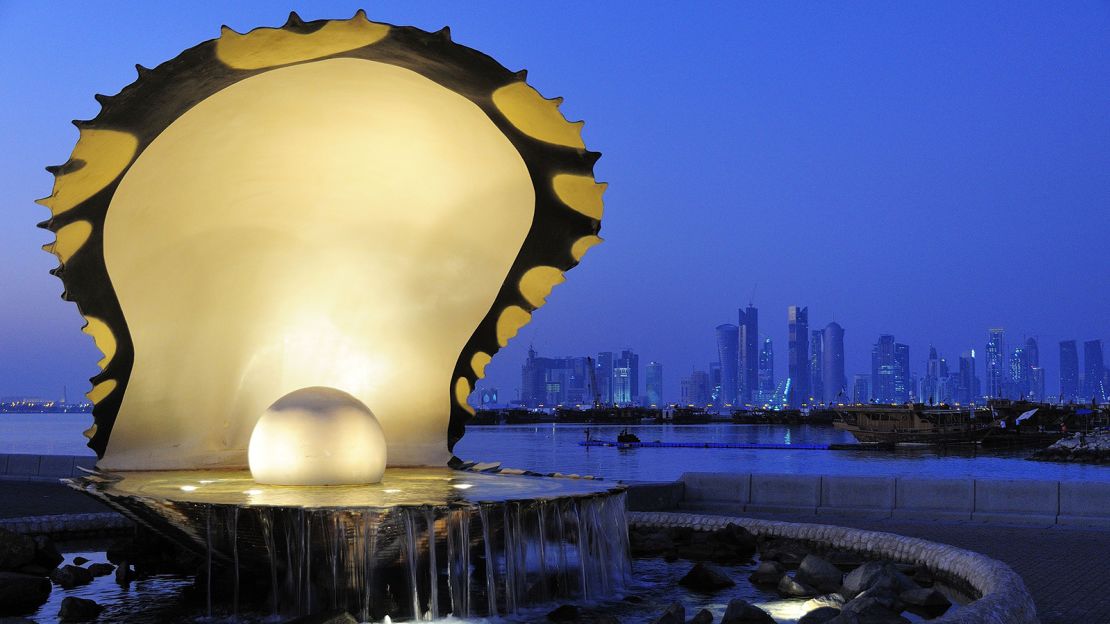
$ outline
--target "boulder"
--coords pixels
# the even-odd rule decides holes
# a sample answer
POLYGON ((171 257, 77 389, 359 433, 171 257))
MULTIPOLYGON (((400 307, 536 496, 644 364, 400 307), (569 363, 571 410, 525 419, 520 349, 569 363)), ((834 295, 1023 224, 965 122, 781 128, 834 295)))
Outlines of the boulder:
POLYGON ((654 624, 685 624, 685 612, 682 603, 675 602, 670 605, 661 615, 660 617, 656 619, 654 624))
POLYGON ((46 578, 10 572, 0 572, 0 616, 9 615, 19 615, 29 613, 47 601, 52 588, 50 582, 46 578))
POLYGON ((0 570, 8 571, 17 569, 33 562, 35 558, 35 543, 32 538, 0 528, 0 570))
POLYGON ((797 624, 823 624, 829 622, 840 615, 840 609, 826 606, 814 609, 809 611, 798 620, 797 624))
POLYGON ((908 624, 909 621, 900 615, 900 609, 887 606, 887 599, 883 596, 868 596, 867 593, 885 594, 886 590, 881 588, 874 588, 845 604, 840 615, 828 622, 832 624, 841 624, 842 620, 846 624, 908 624))
POLYGON ((71 589, 77 586, 90 583, 93 579, 93 575, 89 570, 73 565, 66 565, 51 572, 50 579, 65 589, 71 589))
POLYGON ((863 564, 865 561, 862 555, 852 551, 838 550, 833 550, 824 554, 824 559, 835 565, 845 571, 849 571, 863 564))
POLYGON ((912 612, 927 618, 933 618, 943 614, 950 608, 951 604, 948 598, 938 591, 930 588, 919 588, 905 591, 899 594, 899 601, 912 612))
POLYGON ((780 593, 786 596, 798 597, 813 596, 819 593, 815 588, 798 582, 795 578, 793 578, 788 574, 784 574, 780 580, 777 589, 780 593))
POLYGON ((692 560, 714 561, 720 563, 749 562, 757 550, 757 539, 746 529, 730 522, 725 527, 712 531, 698 531, 673 535, 676 551, 681 557, 692 560))
POLYGON ((128 585, 135 577, 135 575, 129 564, 125 561, 122 561, 115 571, 115 581, 121 585, 128 585))
POLYGON ((749 581, 754 584, 761 585, 777 585, 786 572, 785 566, 776 561, 762 561, 757 568, 749 577, 749 581))
POLYGON ((689 572, 679 581, 680 585, 699 592, 711 592, 736 585, 724 572, 713 566, 699 562, 693 566, 689 572))
POLYGON ((729 602, 723 615, 720 624, 775 624, 775 620, 765 611, 741 599, 734 599, 729 602))
POLYGON ((687 624, 712 624, 713 620, 713 615, 708 609, 702 609, 687 622, 687 624))
POLYGON ((358 624, 358 620, 345 611, 341 610, 337 610, 308 615, 288 621, 286 624, 358 624))
POLYGON ((843 596, 838 593, 831 593, 812 598, 803 603, 802 608, 807 612, 821 608, 833 608, 838 611, 842 610, 846 601, 843 596))
POLYGON ((93 577, 98 577, 110 575, 116 570, 116 566, 108 563, 93 563, 87 567, 87 568, 93 577))
POLYGON ((61 622, 86 622, 96 619, 104 608, 93 600, 69 596, 63 599, 60 607, 59 616, 61 622))
POLYGON ((809 553, 808 548, 802 544, 791 540, 770 540, 763 543, 761 553, 761 560, 766 561, 777 561, 781 563, 789 569, 795 569, 809 553))
POLYGON ((873 587, 882 587, 890 590, 897 594, 908 590, 917 588, 917 585, 888 562, 867 562, 847 574, 843 580, 843 594, 850 599, 873 587))
POLYGON ((88 559, 82 556, 75 556, 72 562, 73 565, 82 566, 90 561, 88 559))
POLYGON ((794 578, 800 583, 811 586, 821 592, 834 592, 840 589, 843 577, 841 570, 833 564, 823 558, 810 554, 805 557, 800 564, 794 578))
POLYGON ((668 532, 663 529, 634 528, 629 531, 630 549, 631 555, 635 557, 642 557, 659 556, 674 550, 674 544, 668 532))
POLYGON ((52 570, 63 562, 64 558, 59 552, 50 538, 44 535, 33 536, 35 547, 34 564, 42 567, 48 570, 52 570))

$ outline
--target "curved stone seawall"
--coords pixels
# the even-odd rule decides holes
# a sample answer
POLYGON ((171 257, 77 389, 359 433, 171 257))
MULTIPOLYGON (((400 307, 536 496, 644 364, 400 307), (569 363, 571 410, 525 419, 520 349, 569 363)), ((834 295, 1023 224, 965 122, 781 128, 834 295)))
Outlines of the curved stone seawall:
POLYGON ((958 579, 979 594, 978 600, 930 621, 940 624, 1039 624, 1033 600, 1020 577, 1005 564, 980 554, 946 545, 888 533, 817 524, 792 523, 736 517, 666 512, 631 512, 628 521, 634 525, 653 527, 687 527, 707 531, 721 528, 730 523, 742 526, 757 536, 788 538, 856 552, 873 559, 885 559, 925 566, 937 576, 958 579))

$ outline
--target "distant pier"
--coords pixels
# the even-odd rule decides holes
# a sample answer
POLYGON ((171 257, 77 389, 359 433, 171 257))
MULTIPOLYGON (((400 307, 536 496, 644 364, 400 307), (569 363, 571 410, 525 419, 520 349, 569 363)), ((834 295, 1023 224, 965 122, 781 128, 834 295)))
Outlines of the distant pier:
POLYGON ((863 450, 877 448, 877 445, 848 444, 791 444, 757 443, 707 442, 620 442, 613 440, 592 439, 587 441, 579 441, 577 445, 587 447, 613 447, 621 449, 646 448, 694 448, 719 449, 785 450, 811 450, 815 451, 830 450, 863 450))

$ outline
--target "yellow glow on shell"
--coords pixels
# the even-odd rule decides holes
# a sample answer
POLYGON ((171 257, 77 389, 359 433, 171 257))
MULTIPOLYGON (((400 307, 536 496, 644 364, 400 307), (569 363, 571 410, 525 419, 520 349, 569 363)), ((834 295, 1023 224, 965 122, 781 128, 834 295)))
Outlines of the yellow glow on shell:
POLYGON ((107 379, 95 385, 86 395, 89 401, 95 405, 109 395, 118 385, 116 380, 112 379, 107 379))
POLYGON ((581 135, 583 122, 568 122, 558 110, 561 99, 547 100, 533 88, 524 82, 516 82, 500 88, 493 93, 493 103, 512 124, 525 134, 538 140, 559 145, 581 149, 585 148, 581 135))
POLYGON ((607 187, 606 183, 599 183, 591 176, 560 174, 553 178, 553 188, 556 194, 567 206, 580 213, 594 219, 600 220, 603 215, 603 204, 602 197, 607 187))
POLYGON ((603 242, 603 239, 598 236, 590 235, 578 239, 572 246, 571 252, 572 256, 576 261, 580 261, 589 249, 603 242))
POLYGON ((354 19, 329 21, 322 27, 310 33, 301 34, 278 28, 259 28, 245 34, 239 34, 226 27, 221 30, 221 35, 216 44, 216 57, 228 66, 238 69, 260 69, 320 58, 366 46, 378 42, 389 34, 389 25, 367 21, 364 12, 360 11, 354 19))
POLYGON ((468 404, 467 399, 470 393, 471 389, 470 385, 467 379, 463 377, 459 377, 456 382, 455 387, 455 398, 457 403, 470 414, 473 415, 475 412, 474 408, 468 404))
POLYGON ((82 220, 68 224, 57 231, 55 241, 43 246, 43 249, 56 255, 61 263, 66 263, 84 244, 88 239, 92 231, 92 224, 88 221, 82 220))
POLYGON ((79 139, 71 156, 71 161, 82 161, 84 164, 56 177, 52 195, 37 202, 51 209, 53 215, 58 215, 71 209, 91 197, 117 178, 131 162, 138 147, 138 141, 132 134, 115 130, 81 129, 79 139))
POLYGON ((98 366, 101 370, 105 369, 114 356, 116 351, 117 342, 114 336, 106 323, 99 319, 91 316, 85 316, 86 324, 82 331, 93 338, 95 346, 100 350, 103 355, 102 359, 97 362, 98 366))
POLYGON ((538 308, 546 303, 546 299, 555 286, 565 281, 564 273, 556 267, 544 266, 537 266, 527 271, 521 279, 519 287, 521 293, 530 304, 538 308))
POLYGON ((531 313, 518 306, 509 306, 504 309, 498 319, 496 326, 497 338, 499 345, 503 347, 507 345, 509 340, 517 334, 520 328, 527 324, 531 318, 531 313))
POLYGON ((471 358, 471 367, 474 373, 479 379, 483 377, 486 366, 491 362, 492 357, 487 353, 478 350, 471 358))

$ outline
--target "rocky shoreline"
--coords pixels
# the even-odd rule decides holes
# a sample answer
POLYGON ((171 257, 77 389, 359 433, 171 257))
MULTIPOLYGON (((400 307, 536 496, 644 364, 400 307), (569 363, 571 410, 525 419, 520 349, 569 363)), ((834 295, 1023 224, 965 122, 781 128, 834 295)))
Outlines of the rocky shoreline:
POLYGON ((1110 464, 1110 430, 1098 430, 1090 433, 1081 432, 1072 434, 1059 440, 1047 448, 1035 452, 1029 459, 1039 461, 1096 464, 1110 464))

